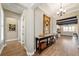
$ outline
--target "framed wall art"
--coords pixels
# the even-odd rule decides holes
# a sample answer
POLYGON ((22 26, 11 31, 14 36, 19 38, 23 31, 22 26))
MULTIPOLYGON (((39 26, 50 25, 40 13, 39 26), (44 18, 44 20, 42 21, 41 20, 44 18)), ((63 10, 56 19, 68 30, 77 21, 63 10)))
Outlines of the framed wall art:
POLYGON ((16 24, 9 24, 9 31, 16 31, 16 24))
POLYGON ((45 15, 43 15, 43 34, 45 35, 50 33, 50 17, 49 17, 45 15))

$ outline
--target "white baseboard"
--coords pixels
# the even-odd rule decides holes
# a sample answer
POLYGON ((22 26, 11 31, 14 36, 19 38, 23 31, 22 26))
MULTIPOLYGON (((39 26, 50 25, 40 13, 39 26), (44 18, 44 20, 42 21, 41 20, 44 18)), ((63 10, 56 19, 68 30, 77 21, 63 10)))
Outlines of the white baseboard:
POLYGON ((20 39, 18 42, 21 43, 20 39))
POLYGON ((6 44, 2 46, 0 50, 0 54, 1 54, 3 50, 6 45, 6 44))
POLYGON ((28 56, 30 56, 34 55, 34 54, 36 50, 35 50, 32 52, 28 52, 26 47, 24 46, 25 49, 28 56))
POLYGON ((6 44, 3 46, 6 47, 8 45, 6 44))
POLYGON ((34 55, 34 52, 27 52, 27 55, 30 56, 34 55))
POLYGON ((19 43, 24 44, 24 42, 18 41, 19 43))
POLYGON ((6 40, 7 42, 10 41, 14 41, 18 39, 11 39, 10 40, 6 40))
POLYGON ((27 53, 27 49, 24 45, 24 47, 26 51, 26 55, 27 53))

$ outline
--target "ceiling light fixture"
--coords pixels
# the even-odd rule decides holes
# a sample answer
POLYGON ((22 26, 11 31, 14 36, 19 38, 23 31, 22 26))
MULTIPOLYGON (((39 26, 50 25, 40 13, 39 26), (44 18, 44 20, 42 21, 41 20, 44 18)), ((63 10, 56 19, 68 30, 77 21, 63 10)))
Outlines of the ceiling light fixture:
POLYGON ((57 15, 62 16, 64 13, 65 15, 66 10, 63 9, 63 7, 62 3, 60 3, 60 7, 58 13, 57 11, 57 15))

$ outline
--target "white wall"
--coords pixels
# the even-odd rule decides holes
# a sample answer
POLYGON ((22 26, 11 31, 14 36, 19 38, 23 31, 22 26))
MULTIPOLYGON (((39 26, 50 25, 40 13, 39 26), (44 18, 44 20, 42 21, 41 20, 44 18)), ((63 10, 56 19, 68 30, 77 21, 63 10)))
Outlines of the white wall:
POLYGON ((27 54, 28 55, 33 55, 34 53, 34 39, 35 41, 34 36, 34 10, 30 8, 26 9, 25 9, 23 13, 24 13, 25 26, 25 46, 27 54))
POLYGON ((6 32, 7 36, 6 34, 7 38, 5 39, 10 40, 17 39, 17 20, 18 19, 14 18, 7 17, 6 20, 7 20, 6 23, 6 28, 7 34, 6 32), (16 31, 9 31, 9 24, 15 24, 16 26, 16 31))
POLYGON ((52 27, 53 34, 57 34, 57 28, 56 21, 56 17, 52 16, 53 19, 51 20, 53 20, 52 27))
POLYGON ((53 31, 53 27, 52 23, 53 25, 53 20, 52 16, 50 16, 50 15, 46 13, 42 10, 40 8, 36 8, 35 11, 35 37, 39 37, 37 36, 41 34, 39 33, 43 33, 43 16, 44 14, 50 17, 50 32, 51 34, 53 31))
MULTIPOLYGON (((5 18, 5 39, 8 41, 15 40, 13 39, 18 39, 18 20, 20 20, 20 15, 10 11, 6 10, 4 10, 5 18), (15 24, 16 26, 16 31, 9 31, 8 26, 9 28, 9 24, 15 24)), ((20 25, 20 24, 19 23, 19 25, 20 25)))
POLYGON ((4 14, 3 9, 0 3, 0 55, 1 53, 1 52, 5 43, 4 42, 4 14))
POLYGON ((35 10, 35 37, 36 37, 41 33, 43 33, 43 15, 44 13, 41 9, 37 8, 35 10))
POLYGON ((18 31, 19 29, 18 33, 19 31, 19 37, 21 44, 24 44, 25 42, 25 24, 24 13, 22 13, 21 18, 18 23, 18 25, 20 25, 22 26, 19 26, 18 31))

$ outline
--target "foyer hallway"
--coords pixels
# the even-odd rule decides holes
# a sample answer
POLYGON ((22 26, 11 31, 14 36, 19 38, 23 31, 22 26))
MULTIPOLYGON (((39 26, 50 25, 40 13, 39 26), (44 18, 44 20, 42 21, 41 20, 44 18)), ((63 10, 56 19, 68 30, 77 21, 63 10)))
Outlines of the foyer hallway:
POLYGON ((26 54, 27 56, 26 51, 22 45, 17 41, 9 41, 11 42, 7 42, 7 45, 3 50, 1 55, 4 56, 26 56, 26 54))

